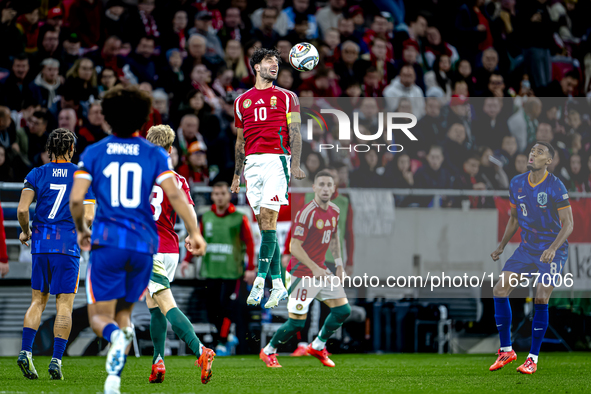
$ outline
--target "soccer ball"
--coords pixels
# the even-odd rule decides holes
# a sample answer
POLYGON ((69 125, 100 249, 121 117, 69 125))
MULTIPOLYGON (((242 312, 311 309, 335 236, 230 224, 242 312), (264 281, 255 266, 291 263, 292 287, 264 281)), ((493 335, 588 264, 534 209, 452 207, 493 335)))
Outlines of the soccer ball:
POLYGON ((300 72, 309 71, 313 70, 317 65, 319 61, 319 54, 317 49, 313 45, 309 43, 304 42, 294 45, 291 49, 289 55, 289 61, 292 67, 300 72))

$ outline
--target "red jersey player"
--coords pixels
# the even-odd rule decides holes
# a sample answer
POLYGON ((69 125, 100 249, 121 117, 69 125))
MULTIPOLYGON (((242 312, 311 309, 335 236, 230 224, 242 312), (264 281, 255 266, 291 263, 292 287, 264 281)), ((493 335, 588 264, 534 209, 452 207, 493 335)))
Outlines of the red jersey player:
POLYGON ((273 286, 266 308, 275 307, 279 301, 287 297, 287 292, 281 280, 280 248, 277 241, 276 230, 277 216, 281 205, 288 205, 288 190, 290 173, 298 179, 302 179, 306 176, 300 168, 301 142, 300 128, 301 122, 298 97, 292 92, 275 86, 272 82, 277 79, 280 57, 278 50, 258 48, 253 54, 250 63, 256 77, 255 86, 238 97, 234 102, 235 124, 237 131, 235 166, 235 172, 231 188, 232 192, 238 193, 240 189, 240 179, 243 169, 246 182, 246 195, 255 214, 261 231, 261 242, 257 277, 247 301, 250 306, 260 304, 264 291, 264 284, 267 273, 270 269, 273 286))
POLYGON ((325 346, 327 340, 343 323, 350 314, 351 309, 340 281, 333 277, 328 279, 332 274, 324 264, 326 253, 329 248, 335 259, 338 278, 344 278, 338 229, 339 207, 330 200, 335 190, 334 178, 330 172, 323 170, 316 175, 313 186, 315 197, 296 214, 292 229, 291 251, 292 255, 287 271, 291 274, 290 296, 288 302, 289 319, 277 331, 267 346, 261 350, 260 357, 268 367, 281 367, 276 359, 277 347, 281 344, 286 343, 293 335, 304 328, 310 303, 315 299, 325 303, 331 310, 318 336, 307 348, 307 353, 316 357, 326 366, 335 367, 334 362, 329 359, 325 346))
MULTIPOLYGON (((215 355, 214 351, 204 347, 196 336, 192 324, 184 314, 176 307, 176 303, 170 289, 170 284, 174 279, 175 272, 179 261, 179 240, 174 228, 176 221, 176 214, 166 195, 160 187, 154 185, 151 203, 159 238, 159 244, 158 253, 154 255, 152 273, 148 286, 148 294, 146 298, 146 302, 151 314, 150 332, 154 347, 152 370, 149 380, 152 383, 161 383, 165 378, 164 353, 168 319, 171 323, 173 330, 188 346, 199 357, 198 362, 201 368, 201 379, 204 384, 208 382, 211 376, 211 364, 215 355)), ((170 153, 175 134, 173 130, 167 125, 158 125, 150 128, 147 135, 147 139, 154 144, 161 146, 170 153)), ((194 205, 191 196, 189 186, 185 178, 178 174, 174 173, 178 187, 182 189, 190 205, 194 205)), ((197 219, 194 210, 191 210, 192 219, 198 230, 197 219)), ((202 236, 198 234, 202 244, 206 244, 202 236)))

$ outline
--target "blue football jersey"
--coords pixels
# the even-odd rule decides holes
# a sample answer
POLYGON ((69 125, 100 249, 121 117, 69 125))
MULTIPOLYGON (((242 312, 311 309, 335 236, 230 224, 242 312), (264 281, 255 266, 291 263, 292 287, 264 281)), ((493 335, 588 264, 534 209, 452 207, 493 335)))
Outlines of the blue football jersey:
MULTIPOLYGON (((519 226, 521 227, 521 244, 530 250, 541 253, 549 247, 555 240, 562 227, 559 218, 558 211, 570 206, 568 193, 563 183, 554 175, 547 172, 541 182, 534 185, 529 178, 529 172, 514 177, 510 184, 510 206, 517 209, 519 226)), ((568 247, 567 241, 560 248, 568 247)))
POLYGON ((94 221, 91 241, 93 245, 109 246, 149 254, 156 254, 158 247, 158 237, 151 206, 152 188, 174 174, 171 169, 170 159, 164 148, 154 145, 141 137, 122 138, 115 136, 110 136, 88 147, 83 154, 75 176, 91 180, 98 207, 94 221))
MULTIPOLYGON (((69 206, 69 199, 75 173, 79 167, 70 162, 60 161, 49 163, 34 169, 26 176, 24 189, 35 191, 36 206, 32 224, 31 253, 35 254, 48 253, 59 253, 79 257, 80 253, 75 226, 71 214, 69 206)), ((85 196, 85 204, 94 204, 95 198, 91 188, 85 196)))

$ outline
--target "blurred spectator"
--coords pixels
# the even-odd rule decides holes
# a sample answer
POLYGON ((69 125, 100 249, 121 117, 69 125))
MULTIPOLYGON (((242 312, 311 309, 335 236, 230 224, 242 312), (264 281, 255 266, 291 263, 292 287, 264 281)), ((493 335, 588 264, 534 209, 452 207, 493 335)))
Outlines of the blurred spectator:
POLYGON ((185 76, 190 76, 196 65, 203 65, 210 70, 214 70, 219 64, 223 63, 223 59, 216 55, 207 53, 207 42, 206 38, 199 34, 194 34, 188 39, 187 46, 188 53, 186 58, 184 59, 182 69, 185 76))
POLYGON ((145 36, 140 39, 134 52, 129 55, 126 59, 131 71, 135 76, 139 83, 146 82, 154 84, 158 81, 158 73, 155 60, 153 56, 155 48, 155 40, 153 36, 145 36))
MULTIPOLYGON (((462 124, 466 136, 466 147, 471 148, 474 144, 474 136, 472 132, 472 113, 468 98, 462 95, 454 94, 447 108, 447 113, 444 117, 444 127, 449 130, 450 126, 455 123, 462 124)), ((456 84, 457 89, 458 84, 456 84)))
POLYGON ((424 77, 425 87, 427 90, 433 86, 437 86, 443 90, 447 99, 450 99, 452 95, 451 76, 451 63, 450 58, 446 53, 437 57, 433 65, 433 70, 426 73, 424 77))
MULTIPOLYGON (((14 180, 11 162, 10 162, 7 154, 6 149, 3 145, 0 145, 0 182, 11 182, 14 180)), ((1 249, 1 244, 0 247, 1 249)))
POLYGON ((15 111, 20 111, 25 97, 31 95, 28 87, 29 81, 29 61, 25 53, 15 56, 12 65, 10 75, 5 80, 1 86, 2 94, 0 97, 0 105, 6 106, 15 111))
POLYGON ((175 144, 179 143, 178 144, 179 148, 179 153, 183 155, 187 154, 189 146, 192 142, 198 141, 203 142, 203 138, 199 132, 199 120, 197 116, 193 114, 187 114, 182 117, 178 128, 177 129, 177 140, 175 140, 175 144))
POLYGON ((476 68, 473 74, 476 79, 476 92, 482 92, 486 91, 490 76, 497 70, 499 59, 497 51, 491 47, 482 52, 481 61, 481 66, 476 68))
MULTIPOLYGON (((522 174, 528 171, 527 167, 528 163, 528 155, 521 153, 517 153, 519 154, 515 155, 513 160, 509 167, 507 172, 509 179, 511 179, 520 174, 522 174)), ((547 171, 557 174, 549 167, 547 171)), ((553 162, 556 161, 555 166, 557 162, 558 164, 558 160, 553 160, 553 162)))
POLYGON ((379 158, 378 153, 372 149, 364 153, 360 153, 360 163, 359 168, 353 171, 350 176, 350 187, 369 188, 376 188, 385 187, 383 173, 384 175, 384 168, 379 165, 379 158))
POLYGON ((513 162, 514 155, 517 153, 517 142, 515 137, 511 135, 505 135, 502 140, 501 148, 495 152, 495 157, 501 161, 505 170, 509 167, 509 164, 513 162))
POLYGON ((464 162, 469 154, 469 150, 467 147, 467 134, 464 125, 457 123, 453 123, 448 130, 442 145, 446 161, 446 164, 452 173, 458 173, 460 172, 464 162))
POLYGON ((205 65, 196 65, 190 75, 193 88, 201 92, 206 103, 216 110, 220 108, 219 100, 212 88, 208 85, 211 81, 211 71, 207 69, 205 65))
POLYGON ((91 59, 99 73, 106 67, 113 69, 118 77, 123 77, 123 72, 124 60, 118 55, 121 50, 122 42, 120 38, 116 36, 110 36, 105 41, 102 47, 93 51, 88 53, 87 57, 91 59))
POLYGON ((3 37, 0 41, 0 68, 10 68, 12 56, 16 56, 24 52, 25 48, 25 41, 17 25, 17 0, 6 0, 0 3, 0 10, 1 14, 0 25, 0 37, 3 37))
POLYGON ((373 67, 375 67, 380 77, 380 86, 386 86, 396 74, 396 69, 388 52, 388 48, 389 42, 380 37, 375 37, 371 44, 371 63, 373 67))
POLYGON ((5 148, 10 158, 14 154, 18 153, 19 147, 18 149, 16 130, 15 126, 10 116, 10 112, 9 108, 0 105, 0 145, 5 148))
POLYGON ((408 39, 403 43, 402 58, 398 59, 394 62, 396 68, 400 73, 402 66, 409 65, 413 67, 416 76, 415 81, 416 85, 420 87, 423 92, 425 91, 424 80, 423 68, 419 61, 419 47, 416 41, 408 39))
POLYGON ((209 176, 206 152, 207 153, 205 146, 200 141, 194 141, 189 145, 187 157, 187 162, 178 168, 178 173, 188 180, 193 184, 198 183, 207 185, 209 181, 209 176))
POLYGON ((278 17, 278 13, 277 9, 273 8, 265 8, 262 13, 261 20, 261 25, 253 31, 253 36, 258 40, 259 40, 264 48, 270 48, 274 47, 280 36, 274 28, 274 24, 278 17))
POLYGON ((496 97, 484 98, 482 110, 482 116, 474 120, 472 130, 476 145, 482 146, 495 147, 501 146, 504 137, 509 135, 506 118, 504 119, 500 116, 503 105, 502 99, 496 97))
MULTIPOLYGON (((458 176, 455 178, 453 186, 455 189, 472 190, 487 190, 487 186, 480 173, 480 159, 477 153, 473 153, 465 158, 458 176)), ((469 207, 473 209, 476 208, 481 208, 486 206, 485 197, 477 196, 473 196, 469 197, 458 197, 453 199, 453 206, 458 207, 462 207, 462 201, 469 201, 469 207)))
POLYGON ((88 112, 88 116, 83 126, 79 129, 77 134, 78 138, 76 148, 78 155, 81 155, 88 146, 103 139, 109 135, 109 126, 105 121, 100 103, 95 101, 90 107, 88 112))
POLYGON ((75 133, 77 132, 77 125, 78 121, 75 109, 69 108, 64 108, 59 112, 58 123, 58 128, 64 128, 71 131, 75 133))
POLYGON ((497 73, 492 73, 489 78, 487 87, 485 91, 481 95, 485 97, 497 97, 495 98, 510 97, 506 92, 505 87, 506 87, 503 76, 497 73))
POLYGON ((284 10, 283 11, 284 0, 265 0, 266 3, 266 7, 260 8, 253 12, 250 19, 251 19, 253 27, 256 29, 264 30, 263 26, 265 22, 263 22, 265 9, 273 9, 277 11, 277 14, 274 22, 272 25, 272 30, 274 30, 281 36, 285 36, 290 28, 290 21, 288 16, 284 10))
POLYGON ((28 137, 28 159, 34 166, 38 166, 42 164, 41 153, 45 151, 49 132, 47 128, 49 120, 49 116, 48 112, 38 111, 33 114, 28 126, 26 129, 28 137))
POLYGON ((453 79, 456 81, 463 81, 467 84, 469 96, 475 96, 476 78, 472 74, 472 67, 469 61, 465 59, 461 59, 457 64, 457 69, 456 74, 453 79))
POLYGON ((167 93, 162 89, 157 89, 152 92, 153 102, 153 107, 160 113, 163 124, 170 124, 169 117, 169 109, 170 111, 169 102, 169 97, 167 93))
MULTIPOLYGON (((230 7, 225 11, 224 22, 223 27, 219 30, 217 34, 221 41, 222 46, 226 48, 226 56, 227 54, 227 44, 229 40, 235 40, 238 42, 240 42, 248 36, 248 32, 246 30, 243 22, 241 16, 240 10, 235 7, 230 7)), ((304 1, 306 0, 299 0, 304 1)))
POLYGON ((65 71, 69 70, 80 57, 82 53, 81 49, 80 40, 77 35, 78 34, 73 33, 68 35, 62 44, 63 48, 61 56, 62 61, 61 64, 61 73, 65 75, 65 71))
MULTIPOLYGON (((24 38, 25 46, 25 52, 32 54, 33 53, 37 52, 38 39, 40 26, 39 19, 39 1, 31 1, 25 3, 21 10, 22 14, 16 19, 16 26, 24 38)), ((6 13, 6 17, 11 14, 6 13)))
POLYGON ((102 8, 103 2, 99 0, 74 0, 69 9, 69 27, 79 35, 81 42, 83 48, 95 48, 99 43, 101 36, 100 24, 102 13, 102 8))
POLYGON ((413 131, 416 130, 417 142, 411 142, 405 147, 405 151, 409 147, 409 151, 419 158, 424 158, 431 146, 439 144, 445 137, 445 132, 443 128, 441 114, 441 101, 437 98, 427 97, 425 101, 425 115, 417 123, 413 131))
POLYGON ((460 59, 459 55, 455 47, 448 43, 443 41, 440 33, 437 27, 431 26, 427 28, 426 33, 427 41, 425 45, 425 52, 426 68, 432 68, 437 57, 445 55, 449 57, 450 61, 450 66, 456 64, 460 59))
POLYGON ((570 71, 559 81, 555 80, 546 85, 539 88, 535 90, 537 97, 568 97, 577 96, 577 89, 579 85, 579 81, 580 79, 579 74, 575 71, 570 71))
POLYGON ((473 66, 477 63, 478 54, 488 48, 492 47, 493 42, 488 20, 481 10, 486 0, 468 0, 467 3, 462 5, 458 11, 455 23, 456 35, 457 33, 456 42, 458 46, 458 50, 463 56, 471 62, 473 66))
POLYGON ((132 46, 137 46, 139 43, 142 37, 151 37, 155 41, 159 39, 161 35, 157 22, 153 14, 155 7, 156 0, 138 0, 137 10, 133 10, 130 14, 129 20, 127 23, 128 29, 127 36, 132 46))
POLYGON ((224 50, 221 42, 212 26, 212 14, 208 11, 201 11, 195 15, 194 26, 188 32, 190 36, 194 34, 199 34, 206 38, 206 47, 208 53, 213 53, 222 58, 224 57, 224 50))
POLYGON ((532 87, 535 89, 548 85, 551 81, 551 61, 549 48, 554 44, 553 35, 557 30, 557 26, 551 19, 547 3, 547 0, 524 0, 519 3, 517 13, 519 33, 523 49, 525 71, 530 76, 532 87))
POLYGON ((31 65, 33 70, 33 74, 37 74, 40 70, 40 63, 47 58, 52 58, 62 62, 61 52, 57 50, 59 46, 59 33, 52 25, 47 25, 40 28, 39 39, 39 46, 37 52, 30 56, 31 65))
POLYGON ((425 111, 424 95, 422 90, 416 85, 416 75, 413 67, 409 65, 406 65, 401 68, 399 76, 393 79, 391 83, 384 89, 383 96, 391 99, 387 101, 388 108, 392 109, 398 107, 398 102, 400 98, 406 97, 411 101, 414 115, 419 119, 424 115, 425 111))
POLYGON ((353 19, 347 18, 341 18, 338 22, 338 26, 337 28, 340 34, 340 40, 342 44, 347 41, 351 41, 359 45, 361 55, 366 55, 369 51, 369 47, 362 38, 355 35, 355 27, 353 19))
POLYGON ((160 73, 158 80, 158 85, 167 91, 171 99, 171 108, 177 108, 183 93, 187 89, 183 86, 185 81, 185 75, 182 69, 182 57, 179 49, 174 48, 167 51, 166 56, 167 64, 160 73))
POLYGON ((423 41, 427 32, 428 24, 427 20, 424 15, 417 13, 412 13, 407 16, 407 30, 403 30, 397 31, 394 37, 394 44, 395 58, 399 58, 402 57, 402 52, 404 48, 404 42, 411 40, 417 45, 417 51, 422 54, 424 53, 424 48, 425 44, 423 41))
POLYGON ((568 169, 566 172, 566 176, 562 176, 561 179, 565 185, 566 189, 573 192, 587 192, 591 191, 588 187, 589 175, 586 168, 583 167, 582 159, 579 154, 573 154, 569 160, 569 164, 568 169))
MULTIPOLYGON (((533 142, 537 141, 546 142, 552 144, 553 142, 553 132, 551 126, 547 123, 540 123, 538 126, 535 137, 535 141, 533 142)), ((529 149, 525 151, 529 153, 529 149)))
MULTIPOLYGON (((308 19, 306 15, 302 14, 296 16, 295 20, 294 27, 288 31, 287 35, 283 37, 292 44, 296 44, 301 42, 305 42, 307 39, 308 23, 308 19)), ((326 32, 325 38, 325 42, 320 45, 318 49, 322 55, 322 49, 327 45, 322 45, 328 42, 330 34, 336 35, 338 38, 339 34, 337 29, 331 29, 326 32)), ((334 35, 331 39, 334 40, 334 35)))
POLYGON ((394 54, 392 45, 390 42, 391 38, 391 31, 387 31, 389 26, 388 21, 386 17, 380 14, 374 15, 372 23, 369 29, 366 30, 363 39, 369 46, 373 46, 373 45, 377 37, 384 41, 383 42, 385 46, 385 53, 381 57, 386 61, 392 61, 394 58, 394 54))
POLYGON ((292 72, 289 69, 285 68, 280 68, 277 79, 276 84, 278 86, 288 90, 292 90, 294 80, 292 72))
MULTIPOLYGON (((444 160, 443 150, 440 146, 432 145, 426 157, 426 165, 425 165, 418 169, 414 176, 415 187, 421 189, 447 189, 451 188, 454 180, 453 176, 446 168, 442 167, 444 160)), ((425 197, 423 198, 418 198, 417 200, 420 206, 429 206, 434 199, 430 197, 425 197)), ((449 202, 445 199, 442 205, 449 205, 449 202)))
POLYGON ((494 4, 495 8, 498 7, 498 11, 490 12, 491 21, 490 25, 494 46, 498 53, 499 57, 499 68, 501 72, 505 73, 511 70, 517 57, 521 55, 521 48, 520 48, 516 31, 518 21, 516 17, 516 0, 501 0, 499 3, 489 2, 489 5, 494 4))
POLYGON ((505 190, 509 188, 509 180, 503 168, 502 164, 497 163, 493 155, 493 150, 486 146, 481 146, 478 151, 480 158, 480 174, 486 185, 487 189, 497 189, 495 190, 503 189, 505 190))
POLYGON ((66 81, 64 86, 64 90, 72 89, 76 91, 76 94, 80 101, 90 101, 98 98, 97 79, 97 75, 92 61, 87 58, 79 58, 74 64, 70 70, 66 74, 66 81))
POLYGON ((107 91, 118 83, 116 72, 112 68, 106 67, 101 72, 98 79, 99 83, 98 87, 99 97, 103 98, 102 97, 107 91))
POLYGON ((346 0, 329 0, 329 4, 322 8, 317 11, 315 16, 319 26, 321 37, 331 28, 337 28, 339 25, 339 21, 343 16, 343 10, 346 5, 346 0))
POLYGON ((301 167, 306 175, 304 179, 299 180, 294 178, 292 180, 292 187, 304 187, 309 188, 313 185, 316 174, 326 168, 326 165, 323 157, 317 152, 309 152, 306 156, 301 167))
POLYGON ((187 12, 183 10, 176 10, 172 19, 172 28, 163 33, 161 39, 161 48, 164 53, 168 53, 169 50, 174 48, 180 50, 183 54, 185 51, 188 37, 186 31, 188 24, 188 19, 187 12))
POLYGON ((283 12, 288 18, 288 22, 287 29, 290 30, 294 28, 295 24, 295 20, 297 15, 305 15, 308 23, 308 27, 306 33, 306 37, 310 40, 318 38, 318 26, 316 18, 312 11, 314 7, 310 7, 310 0, 293 0, 293 5, 283 10, 283 12))
POLYGON ((50 108, 55 102, 59 100, 59 94, 58 89, 60 88, 61 84, 59 76, 59 61, 49 58, 41 61, 41 71, 29 85, 32 96, 43 108, 50 108))
POLYGON ((107 37, 114 36, 122 37, 126 36, 126 30, 133 34, 138 32, 137 26, 133 25, 130 20, 130 13, 125 3, 121 0, 108 0, 105 5, 102 21, 102 40, 107 37), (127 25, 128 29, 125 29, 127 25))
MULTIPOLYGON (((384 186, 390 188, 413 188, 415 183, 414 179, 414 175, 411 168, 411 160, 409 155, 405 153, 399 153, 394 156, 394 160, 391 161, 386 165, 384 175, 384 186)), ((397 199, 397 206, 399 202, 397 199)))
POLYGON ((507 123, 510 133, 516 138, 518 146, 518 152, 523 152, 527 146, 535 141, 535 135, 539 124, 538 117, 540 116, 542 108, 542 103, 540 99, 536 98, 529 98, 527 102, 524 103, 523 108, 518 111, 509 118, 507 123))
POLYGON ((360 51, 359 45, 352 41, 347 41, 341 44, 341 57, 334 65, 334 70, 339 77, 341 86, 343 89, 353 81, 360 82, 359 75, 365 72, 368 67, 368 62, 364 60, 359 59, 360 51))

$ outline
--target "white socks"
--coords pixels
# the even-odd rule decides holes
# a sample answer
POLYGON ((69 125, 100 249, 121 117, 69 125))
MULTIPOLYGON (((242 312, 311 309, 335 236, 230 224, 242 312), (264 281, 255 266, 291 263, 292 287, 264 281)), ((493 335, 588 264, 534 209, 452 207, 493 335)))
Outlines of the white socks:
POLYGON ((501 347, 500 350, 502 352, 508 352, 512 351, 512 346, 507 346, 509 347, 501 347))
POLYGON ((274 289, 279 289, 284 288, 283 282, 282 282, 281 278, 277 278, 279 279, 274 279, 272 280, 272 284, 274 289))
POLYGON ((253 286, 256 287, 262 288, 264 287, 265 279, 261 277, 257 276, 255 280, 254 281, 253 286))
POLYGON ((538 355, 534 355, 530 353, 528 356, 528 358, 532 358, 533 362, 537 364, 538 362, 538 355))
POLYGON ((264 347, 263 352, 267 355, 269 355, 277 353, 277 348, 272 347, 269 342, 269 344, 264 347))
POLYGON ((318 351, 320 351, 325 348, 326 343, 327 342, 323 341, 318 337, 316 337, 312 343, 312 348, 318 351))

